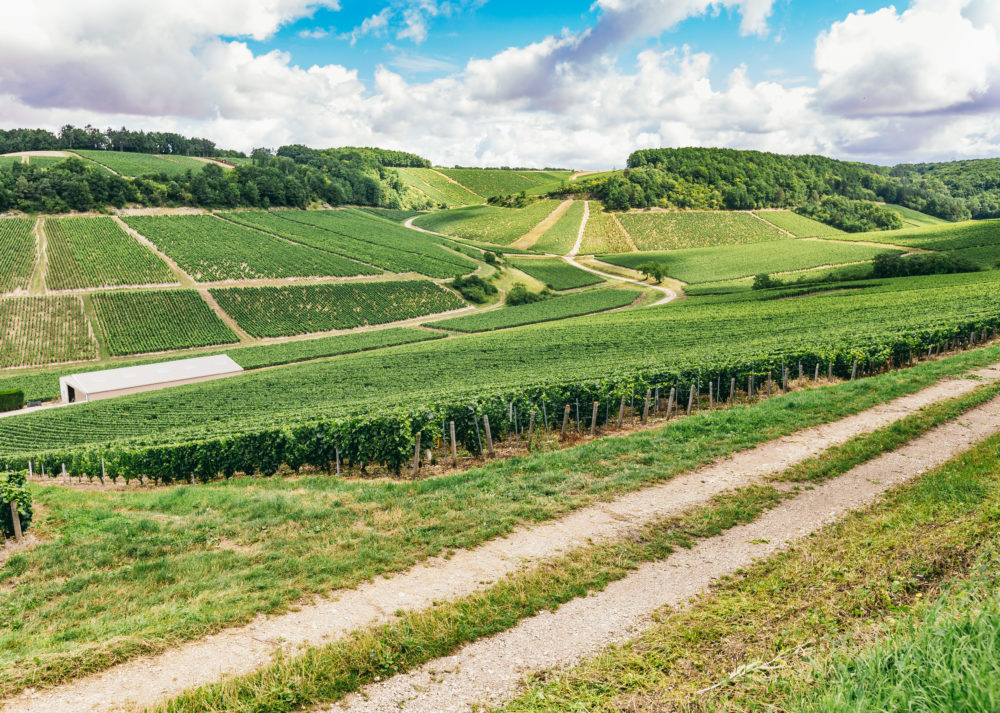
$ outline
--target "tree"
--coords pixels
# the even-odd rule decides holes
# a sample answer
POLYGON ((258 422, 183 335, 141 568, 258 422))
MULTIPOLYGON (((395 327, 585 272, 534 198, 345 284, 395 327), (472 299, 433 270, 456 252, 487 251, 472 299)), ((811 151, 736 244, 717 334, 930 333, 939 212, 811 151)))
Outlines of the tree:
POLYGON ((662 283, 664 279, 668 276, 668 266, 666 263, 650 261, 637 266, 636 269, 642 273, 647 280, 653 279, 657 284, 662 283))

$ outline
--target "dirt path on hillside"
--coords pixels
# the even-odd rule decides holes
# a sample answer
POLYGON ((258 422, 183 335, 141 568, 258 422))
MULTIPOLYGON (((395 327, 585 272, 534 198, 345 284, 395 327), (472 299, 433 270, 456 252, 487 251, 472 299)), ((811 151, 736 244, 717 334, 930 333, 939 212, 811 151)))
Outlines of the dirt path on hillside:
POLYGON ((869 241, 842 239, 832 239, 816 237, 799 238, 803 240, 830 243, 851 244, 882 248, 886 250, 899 250, 908 254, 929 253, 935 251, 916 247, 869 241))
POLYGON ((468 192, 473 195, 477 196, 485 200, 485 197, 473 191, 469 188, 446 174, 436 169, 431 168, 431 171, 457 186, 468 192))
POLYGON ((241 344, 253 343, 257 340, 242 328, 232 316, 225 312, 211 293, 208 288, 202 288, 197 290, 199 294, 212 310, 237 336, 241 344))
POLYGON ((630 252, 639 252, 639 251, 631 235, 621 222, 617 214, 611 212, 610 216, 615 222, 619 229, 631 248, 630 252))
POLYGON ((772 227, 789 237, 797 240, 799 237, 790 231, 779 226, 768 220, 757 212, 752 210, 747 212, 752 216, 772 227))
POLYGON ((660 285, 656 285, 629 278, 600 271, 578 262, 575 256, 568 255, 561 258, 575 267, 590 273, 609 279, 635 284, 647 289, 651 289, 664 293, 664 297, 648 306, 656 306, 668 303, 678 298, 678 294, 673 289, 660 285))
POLYGON ((471 710, 479 702, 498 703, 516 693, 523 677, 531 673, 572 665, 610 644, 632 637, 649 624, 651 615, 663 606, 683 606, 717 579, 783 549, 787 544, 849 513, 866 507, 888 490, 927 473, 1000 430, 1000 396, 955 421, 944 424, 899 449, 868 462, 823 485, 805 491, 747 525, 736 527, 717 537, 703 540, 689 550, 682 550, 661 561, 641 565, 636 572, 593 595, 574 599, 552 613, 545 611, 500 634, 467 645, 454 655, 431 661, 416 670, 368 687, 326 710, 354 713, 397 711, 404 713, 457 713, 471 710))
POLYGON ((35 237, 36 253, 36 260, 29 280, 28 295, 44 295, 46 291, 45 271, 46 253, 47 248, 46 237, 43 228, 43 218, 37 218, 32 231, 35 237))
POLYGON ((826 425, 809 428, 738 453, 669 480, 605 502, 580 509, 560 519, 515 530, 513 534, 449 556, 429 559, 404 572, 388 575, 353 589, 332 593, 331 598, 302 603, 299 610, 272 617, 259 616, 249 624, 181 645, 156 656, 135 659, 96 675, 47 690, 19 695, 0 708, 1 713, 47 713, 56 709, 62 713, 91 713, 110 709, 109 703, 145 705, 233 674, 247 673, 268 663, 278 649, 292 654, 300 645, 321 645, 374 621, 387 621, 396 610, 417 610, 430 606, 436 601, 463 596, 530 564, 592 542, 622 537, 653 520, 680 513, 727 489, 749 485, 851 438, 905 418, 922 407, 972 391, 984 381, 1000 380, 1000 366, 974 372, 979 379, 948 379, 919 392, 826 425))
POLYGON ((116 214, 113 218, 120 228, 133 237, 164 261, 175 275, 180 286, 190 288, 195 286, 195 281, 192 276, 182 269, 179 264, 165 253, 159 249, 157 245, 140 233, 129 226, 116 214))
POLYGON ((568 254, 568 257, 573 258, 578 255, 581 248, 585 233, 586 228, 590 215, 589 201, 584 201, 584 213, 582 221, 578 231, 577 239, 573 247, 568 254))
POLYGON ((529 249, 567 212, 572 205, 573 200, 569 199, 562 202, 544 219, 527 233, 516 240, 509 246, 520 249, 529 249))

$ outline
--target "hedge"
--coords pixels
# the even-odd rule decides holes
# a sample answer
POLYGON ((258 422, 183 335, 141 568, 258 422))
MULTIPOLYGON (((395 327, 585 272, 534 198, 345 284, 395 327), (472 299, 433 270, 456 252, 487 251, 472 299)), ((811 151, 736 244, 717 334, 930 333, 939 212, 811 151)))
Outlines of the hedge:
POLYGON ((26 532, 30 524, 33 512, 31 495, 27 485, 27 471, 15 471, 11 472, 0 472, 0 530, 6 538, 15 537, 12 514, 9 503, 15 503, 18 511, 22 532, 26 532))
POLYGON ((20 390, 0 390, 0 412, 4 412, 16 410, 23 408, 24 404, 24 393, 20 390))

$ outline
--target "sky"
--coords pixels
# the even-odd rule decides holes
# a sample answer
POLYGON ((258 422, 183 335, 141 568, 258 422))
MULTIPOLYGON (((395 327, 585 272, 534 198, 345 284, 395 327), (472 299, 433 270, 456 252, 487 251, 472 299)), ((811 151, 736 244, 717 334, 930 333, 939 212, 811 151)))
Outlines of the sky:
POLYGON ((221 147, 243 150, 300 143, 315 147, 362 145, 413 151, 440 165, 564 167, 582 170, 622 167, 631 150, 655 147, 710 146, 825 155, 884 164, 1000 156, 1000 0, 914 0, 895 4, 850 0, 177 0, 147 4, 126 0, 0 0, 0 128, 39 127, 54 130, 65 124, 171 131, 212 139, 221 147))

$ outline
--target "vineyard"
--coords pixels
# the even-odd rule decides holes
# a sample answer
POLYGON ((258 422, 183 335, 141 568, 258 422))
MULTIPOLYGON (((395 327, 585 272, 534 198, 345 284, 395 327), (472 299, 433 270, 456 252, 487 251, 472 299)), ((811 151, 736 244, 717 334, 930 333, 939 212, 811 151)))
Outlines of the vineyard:
POLYGON ((223 214, 228 219, 278 235, 301 244, 347 257, 393 272, 416 272, 434 278, 445 278, 474 271, 476 265, 473 261, 444 248, 427 236, 359 210, 348 209, 329 211, 242 212, 223 214))
POLYGON ((212 216, 195 215, 191 216, 136 216, 123 219, 129 226, 153 242, 196 280, 202 282, 264 278, 320 276, 348 276, 377 274, 379 270, 341 256, 284 240, 212 216))
POLYGON ((634 253, 599 256, 602 261, 623 267, 632 268, 649 261, 667 263, 670 276, 688 283, 698 283, 733 279, 764 273, 777 273, 870 260, 877 254, 894 251, 882 247, 835 242, 799 240, 790 239, 765 243, 698 248, 661 252, 634 253))
POLYGON ((657 212, 623 213, 618 216, 622 225, 630 235, 638 250, 643 251, 706 247, 718 245, 765 242, 783 239, 785 235, 772 226, 748 213, 715 211, 682 211, 678 212, 657 212))
POLYGON ((1000 220, 979 220, 891 231, 864 233, 857 233, 850 235, 834 236, 838 239, 885 243, 914 247, 931 250, 951 250, 996 245, 1000 245, 1000 220))
POLYGON ((440 169, 440 172, 483 198, 516 194, 523 191, 529 194, 541 193, 556 189, 566 182, 571 174, 566 172, 516 171, 473 168, 466 169, 440 169))
POLYGON ((168 266, 157 256, 124 231, 113 218, 67 218, 46 220, 43 227, 47 238, 47 259, 46 282, 48 287, 55 290, 126 285, 136 285, 177 282, 175 277, 168 266))
POLYGON ((491 311, 433 322, 429 325, 438 328, 468 333, 489 331, 591 314, 624 307, 633 303, 642 293, 636 290, 614 289, 600 289, 553 298, 535 303, 513 306, 491 311))
POLYGON ((761 218, 787 231, 800 238, 815 237, 827 237, 844 234, 841 230, 804 216, 798 214, 792 211, 780 210, 759 212, 761 218))
POLYGON ((169 479, 195 471, 202 478, 222 471, 219 464, 240 452, 237 470, 271 472, 281 462, 322 464, 333 444, 355 462, 381 462, 396 467, 412 454, 412 435, 417 429, 440 435, 441 419, 457 421, 463 443, 474 450, 476 442, 469 406, 489 413, 496 435, 507 431, 509 403, 516 402, 520 414, 543 409, 550 419, 564 403, 597 401, 603 405, 648 388, 677 386, 684 393, 693 380, 746 383, 748 374, 765 375, 801 361, 810 372, 816 363, 840 376, 849 376, 855 363, 864 370, 892 359, 899 364, 914 352, 1000 326, 1000 272, 893 280, 866 290, 787 300, 700 303, 694 300, 659 308, 619 312, 397 347, 392 350, 285 367, 212 382, 0 420, 0 454, 20 459, 27 452, 50 451, 47 459, 72 461, 75 469, 93 468, 93 458, 105 452, 122 474, 143 472, 169 479), (154 448, 123 438, 175 445, 154 448), (69 452, 90 453, 74 461, 69 452))
POLYGON ((484 197, 476 194, 464 187, 455 183, 432 169, 422 168, 395 168, 403 181, 431 199, 448 207, 454 207, 468 205, 478 205, 484 202, 484 197))
POLYGON ((27 289, 36 263, 36 240, 33 233, 34 221, 18 218, 0 219, 0 293, 9 293, 14 291, 27 289))
POLYGON ((580 252, 584 254, 619 253, 631 252, 635 249, 628 234, 623 229, 618 221, 616 214, 604 211, 600 203, 591 201, 590 206, 590 215, 584 231, 584 235, 580 252))
POLYGON ((166 174, 170 176, 182 174, 189 170, 200 171, 207 164, 199 160, 183 156, 164 156, 127 152, 91 150, 74 150, 73 152, 88 160, 101 165, 123 176, 130 177, 157 174, 166 174))
POLYGON ((97 345, 90 333, 80 297, 69 296, 53 296, 49 297, 11 297, 0 299, 0 368, 29 366, 92 359, 97 357, 97 345))
POLYGON ((886 207, 899 213, 902 219, 905 228, 925 227, 930 226, 947 224, 947 221, 900 205, 892 204, 887 204, 886 207))
POLYGON ((57 156, 30 156, 29 161, 30 165, 40 168, 47 168, 63 161, 67 159, 65 157, 57 156))
POLYGON ((91 296, 102 334, 102 341, 111 355, 126 355, 237 342, 238 338, 229 327, 225 325, 195 290, 146 290, 118 292, 97 293, 91 296))
POLYGON ((354 328, 403 320, 462 308, 466 303, 453 293, 427 281, 363 283, 310 285, 312 286, 212 289, 212 294, 221 306, 242 328, 255 337, 275 337, 354 328))
POLYGON ((561 259, 553 258, 512 259, 509 263, 517 269, 539 280, 554 290, 562 290, 573 289, 601 283, 603 278, 575 267, 561 259))
POLYGON ((563 214, 555 224, 538 239, 532 247, 535 251, 561 255, 569 253, 576 243, 584 213, 584 201, 574 201, 570 208, 563 214))
POLYGON ((416 219, 414 224, 424 229, 449 235, 501 245, 509 245, 528 232, 549 215, 559 205, 559 201, 551 200, 540 200, 524 208, 503 208, 492 206, 475 206, 427 214, 416 219))

